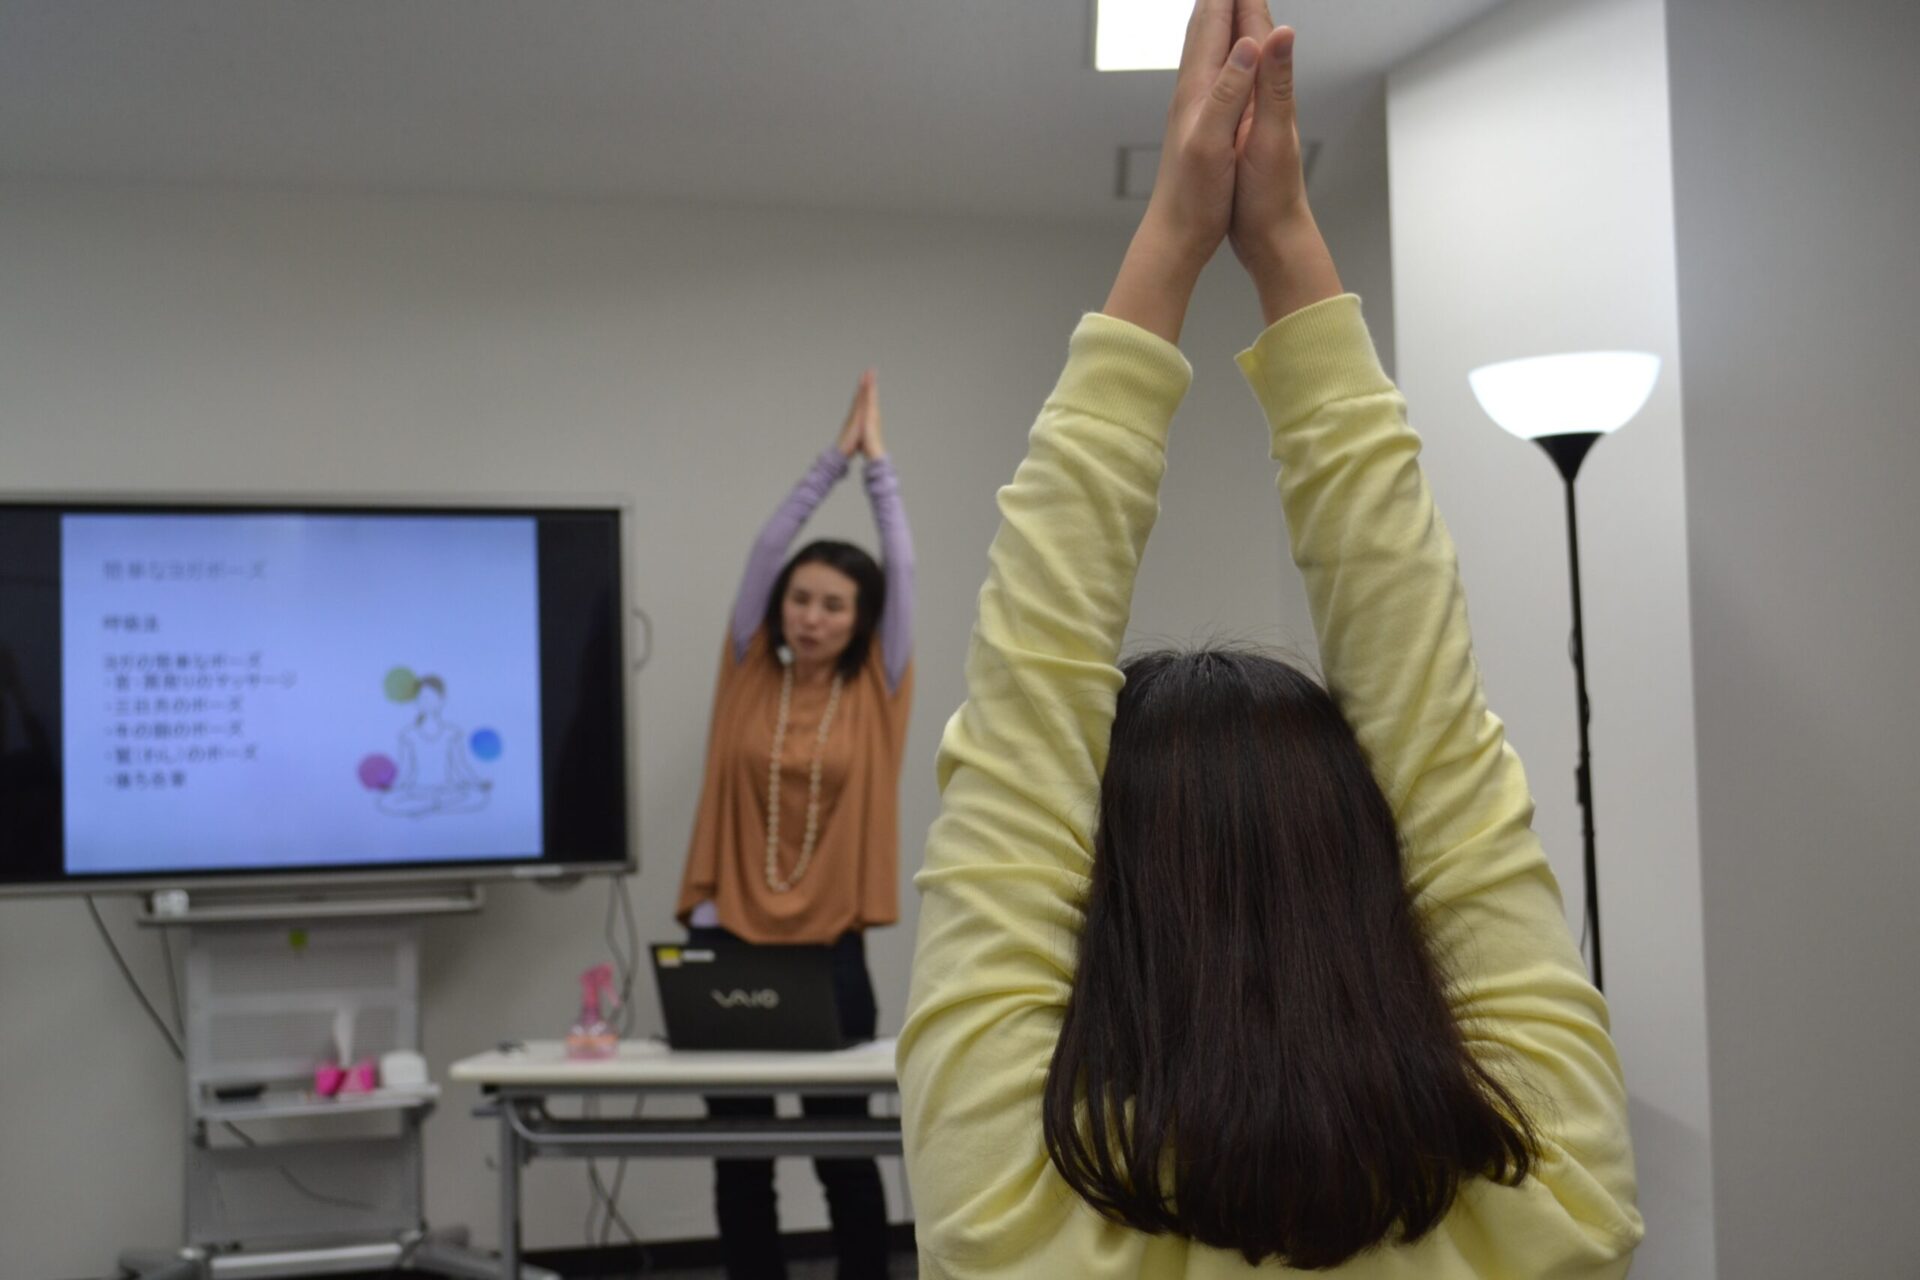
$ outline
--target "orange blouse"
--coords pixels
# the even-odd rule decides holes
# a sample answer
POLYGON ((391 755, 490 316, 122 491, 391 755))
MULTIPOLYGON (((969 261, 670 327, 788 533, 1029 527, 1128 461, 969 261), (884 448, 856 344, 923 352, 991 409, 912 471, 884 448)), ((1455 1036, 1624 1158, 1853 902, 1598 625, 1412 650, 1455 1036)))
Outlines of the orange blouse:
POLYGON ((848 931, 895 923, 898 918, 898 790, 912 691, 912 664, 890 691, 878 636, 859 674, 846 682, 823 750, 815 738, 830 692, 828 682, 793 688, 781 764, 777 859, 778 879, 791 882, 804 844, 812 762, 818 749, 822 765, 817 833, 813 856, 802 878, 785 893, 771 889, 767 872, 767 813, 772 745, 784 671, 770 657, 763 627, 736 662, 731 637, 725 642, 710 724, 703 791, 675 912, 683 924, 701 901, 712 900, 725 929, 756 943, 831 943, 848 931))

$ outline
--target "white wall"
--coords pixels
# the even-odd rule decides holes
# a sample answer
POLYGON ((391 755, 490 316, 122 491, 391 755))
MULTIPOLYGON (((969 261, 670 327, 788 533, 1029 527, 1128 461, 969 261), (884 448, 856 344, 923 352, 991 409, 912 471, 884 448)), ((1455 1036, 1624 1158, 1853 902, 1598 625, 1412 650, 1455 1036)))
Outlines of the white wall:
MULTIPOLYGON (((1344 288, 1363 297, 1366 316, 1385 370, 1392 376, 1398 370, 1390 224, 1387 83, 1384 75, 1364 107, 1349 117, 1341 133, 1324 137, 1324 149, 1315 166, 1309 190, 1315 217, 1334 256, 1344 288)), ((1320 137, 1311 100, 1299 104, 1303 132, 1320 137)))
MULTIPOLYGON (((729 594, 754 526, 838 425, 859 368, 874 362, 919 549, 919 687, 903 793, 903 866, 910 872, 934 807, 931 762, 938 731, 960 695, 960 659, 994 518, 993 490, 1010 475, 1077 315, 1102 301, 1125 236, 1112 228, 588 204, 488 202, 181 189, 0 184, 0 489, 28 490, 590 494, 632 497, 639 601, 657 621, 657 651, 637 690, 645 869, 634 888, 645 936, 671 937, 669 911, 695 800, 715 652, 729 594)), ((173 1243, 179 1230, 180 1074, 124 989, 76 901, 0 901, 0 1234, 8 1276, 104 1275, 122 1243, 173 1243)), ((1198 375, 1177 433, 1162 519, 1137 596, 1137 632, 1179 642, 1218 634, 1311 649, 1308 615, 1282 553, 1262 423, 1230 360, 1258 331, 1253 298, 1224 253, 1202 286, 1185 341, 1198 375)), ((574 1013, 575 974, 602 956, 603 888, 561 893, 501 887, 482 916, 431 925, 425 976, 427 1053, 434 1068, 505 1038, 560 1035, 574 1013)), ((455 1088, 427 1129, 429 1216, 494 1236, 492 1132, 468 1115, 473 1093, 455 1088)), ((694 1163, 636 1165, 623 1206, 642 1234, 655 1240, 711 1234, 707 1171, 694 1163)), ((1329 198, 1321 212, 1352 280, 1388 277, 1377 177, 1329 198)), ((528 1174, 528 1233, 534 1247, 576 1245, 589 1199, 580 1165, 536 1164, 528 1174)), ((908 892, 901 926, 872 940, 883 1031, 898 1028, 915 915, 908 892)), ((112 901, 106 909, 150 992, 164 993, 157 941, 112 901)), ((792 1230, 824 1223, 809 1171, 793 1162, 782 1183, 792 1230)), ((872 543, 859 492, 847 485, 817 527, 872 543)), ((642 984, 641 1026, 658 1027, 651 992, 642 984)))
POLYGON ((1660 0, 1532 0, 1505 6, 1392 71, 1388 95, 1393 271, 1400 370, 1440 504, 1459 544, 1492 706, 1505 717, 1539 801, 1537 823, 1576 922, 1582 910, 1581 835, 1573 782, 1577 734, 1568 644, 1570 597, 1560 477, 1543 454, 1505 434, 1479 411, 1465 379, 1469 369, 1495 360, 1566 350, 1629 347, 1660 353, 1665 370, 1648 409, 1589 456, 1579 486, 1606 987, 1627 1075, 1648 1237, 1634 1274, 1660 1280, 1692 1280, 1713 1274, 1709 1127, 1680 395, 1663 16, 1660 0))
POLYGON ((1911 136, 1920 105, 1913 68, 1920 12, 1907 3, 1852 3, 1814 10, 1779 0, 1669 0, 1681 334, 1686 363, 1687 465, 1719 1258, 1726 1278, 1915 1275, 1909 1223, 1920 1182, 1920 1005, 1913 988, 1920 971, 1920 838, 1915 837, 1913 763, 1920 694, 1912 650, 1920 630, 1919 438, 1914 409, 1920 402, 1920 259, 1914 247, 1920 164, 1911 136))

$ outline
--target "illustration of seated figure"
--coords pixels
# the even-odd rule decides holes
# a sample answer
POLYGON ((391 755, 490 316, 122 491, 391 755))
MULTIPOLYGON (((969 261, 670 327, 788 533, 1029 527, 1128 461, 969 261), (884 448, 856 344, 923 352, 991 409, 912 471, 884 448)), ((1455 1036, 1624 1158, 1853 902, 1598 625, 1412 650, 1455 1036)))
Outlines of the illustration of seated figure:
POLYGON ((411 725, 401 731, 398 755, 398 773, 391 787, 382 794, 377 804, 383 812, 414 817, 479 810, 487 804, 491 783, 476 772, 469 758, 466 732, 441 716, 446 696, 444 681, 430 674, 419 679, 414 700, 419 708, 411 725))

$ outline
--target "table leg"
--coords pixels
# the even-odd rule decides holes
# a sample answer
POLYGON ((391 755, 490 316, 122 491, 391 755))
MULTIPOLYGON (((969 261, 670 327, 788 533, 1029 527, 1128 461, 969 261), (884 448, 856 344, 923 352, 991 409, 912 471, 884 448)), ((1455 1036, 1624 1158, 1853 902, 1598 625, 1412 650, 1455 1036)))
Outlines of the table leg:
POLYGON ((500 1136, 500 1222, 499 1227, 503 1280, 520 1280, 520 1182, 522 1161, 520 1140, 512 1122, 513 1099, 501 1099, 499 1110, 500 1136))

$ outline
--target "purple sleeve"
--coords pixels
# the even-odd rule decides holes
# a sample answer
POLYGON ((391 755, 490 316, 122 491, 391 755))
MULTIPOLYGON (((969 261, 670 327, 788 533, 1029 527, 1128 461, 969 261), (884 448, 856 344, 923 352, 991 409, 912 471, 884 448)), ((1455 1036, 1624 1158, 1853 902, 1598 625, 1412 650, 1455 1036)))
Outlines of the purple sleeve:
POLYGON ((898 475, 890 460, 885 456, 868 461, 864 469, 864 481, 881 543, 883 564, 887 586, 885 605, 878 625, 889 690, 897 692, 912 654, 912 622, 914 582, 914 554, 909 526, 900 496, 898 475))
POLYGON ((848 470, 848 459, 831 445, 821 454, 765 524, 754 543, 733 608, 731 630, 735 662, 745 657, 747 646, 764 619, 768 595, 781 571, 789 548, 804 524, 848 470))

